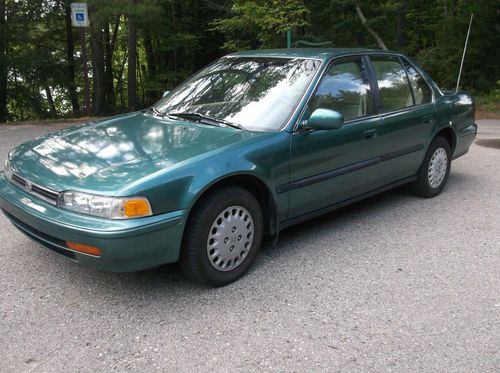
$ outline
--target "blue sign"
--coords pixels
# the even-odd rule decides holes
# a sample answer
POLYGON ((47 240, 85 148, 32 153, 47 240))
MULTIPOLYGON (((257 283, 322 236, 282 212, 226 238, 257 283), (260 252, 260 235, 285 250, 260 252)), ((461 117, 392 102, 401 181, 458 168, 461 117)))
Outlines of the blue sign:
POLYGON ((72 25, 74 27, 89 27, 89 20, 87 4, 85 3, 71 3, 71 11, 72 17, 71 15, 72 25))

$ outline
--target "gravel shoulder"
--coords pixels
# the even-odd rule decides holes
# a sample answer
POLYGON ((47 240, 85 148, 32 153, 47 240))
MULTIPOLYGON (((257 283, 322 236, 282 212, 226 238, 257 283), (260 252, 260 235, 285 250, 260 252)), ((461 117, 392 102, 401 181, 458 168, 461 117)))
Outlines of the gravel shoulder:
MULTIPOLYGON (((478 144, 472 145, 469 153, 453 162, 447 186, 439 197, 432 199, 416 198, 402 187, 283 231, 277 247, 265 246, 248 275, 232 285, 216 289, 203 288, 186 280, 176 266, 170 265, 153 271, 125 274, 103 273, 76 265, 30 241, 12 227, 4 216, 0 214, 0 283, 0 361, 4 372, 45 371, 254 371, 258 370, 273 371, 500 372, 500 149, 480 143, 488 139, 491 146, 500 138, 500 120, 481 120, 479 124, 478 144)), ((52 125, 0 126, 0 160, 2 164, 9 149, 40 134, 65 127, 63 123, 52 125)))

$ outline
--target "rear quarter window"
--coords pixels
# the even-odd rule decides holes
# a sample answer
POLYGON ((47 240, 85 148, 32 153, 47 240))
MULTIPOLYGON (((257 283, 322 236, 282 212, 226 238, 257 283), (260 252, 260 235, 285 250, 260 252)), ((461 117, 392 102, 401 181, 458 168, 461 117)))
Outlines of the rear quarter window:
POLYGON ((432 91, 431 89, 425 80, 407 60, 403 58, 402 60, 407 72, 411 87, 413 91, 415 101, 415 105, 419 105, 432 102, 432 91))

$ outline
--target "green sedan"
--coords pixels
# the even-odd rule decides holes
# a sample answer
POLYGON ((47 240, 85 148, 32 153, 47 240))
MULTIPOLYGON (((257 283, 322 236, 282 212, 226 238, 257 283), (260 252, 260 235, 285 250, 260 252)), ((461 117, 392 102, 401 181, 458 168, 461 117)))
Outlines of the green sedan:
POLYGON ((0 209, 21 232, 53 251, 73 261, 102 270, 122 272, 142 270, 166 263, 178 262, 190 278, 215 286, 228 284, 244 274, 255 258, 265 236, 276 238, 282 229, 402 184, 410 184, 416 194, 426 197, 438 196, 447 181, 451 161, 467 152, 476 135, 473 98, 465 92, 443 92, 415 62, 401 53, 366 49, 290 49, 239 52, 219 59, 176 88, 147 110, 127 114, 55 132, 19 146, 10 152, 0 179, 0 209))

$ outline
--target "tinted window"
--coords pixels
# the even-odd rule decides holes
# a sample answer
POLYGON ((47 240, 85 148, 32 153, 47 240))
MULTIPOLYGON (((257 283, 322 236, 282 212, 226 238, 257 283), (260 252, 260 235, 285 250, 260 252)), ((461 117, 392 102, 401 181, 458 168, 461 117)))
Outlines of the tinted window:
POLYGON ((413 98, 405 71, 398 58, 396 57, 370 57, 373 63, 378 83, 383 112, 388 112, 398 110, 413 105, 413 98))
POLYGON ((370 113, 372 105, 368 82, 363 71, 363 66, 360 58, 345 60, 333 64, 322 79, 314 96, 309 105, 309 114, 318 108, 323 108, 337 111, 343 114, 345 120, 366 116, 370 113))
POLYGON ((415 69, 409 62, 403 59, 404 64, 407 72, 414 95, 415 100, 415 104, 418 105, 431 102, 432 100, 432 92, 427 83, 419 73, 415 69))

